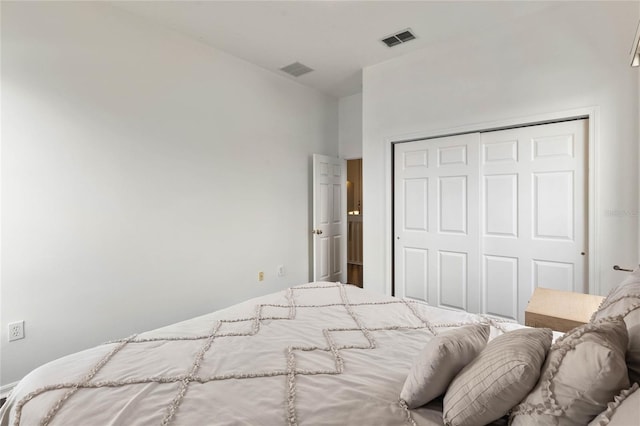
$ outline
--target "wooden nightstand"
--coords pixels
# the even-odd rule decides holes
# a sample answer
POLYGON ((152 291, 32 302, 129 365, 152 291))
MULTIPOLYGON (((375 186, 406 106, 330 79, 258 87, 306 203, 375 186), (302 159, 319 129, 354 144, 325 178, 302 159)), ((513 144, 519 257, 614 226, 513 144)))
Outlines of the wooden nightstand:
POLYGON ((544 288, 536 288, 531 298, 525 311, 525 325, 540 328, 550 328, 555 331, 566 332, 589 321, 591 316, 597 309, 604 298, 600 296, 578 293, 562 291, 544 288))

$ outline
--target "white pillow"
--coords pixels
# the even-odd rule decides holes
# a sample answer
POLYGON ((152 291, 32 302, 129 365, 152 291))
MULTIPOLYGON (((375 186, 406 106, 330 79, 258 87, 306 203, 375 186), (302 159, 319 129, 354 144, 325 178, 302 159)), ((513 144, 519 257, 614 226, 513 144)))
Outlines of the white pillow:
POLYGON ((473 324, 447 331, 432 338, 422 350, 420 354, 415 360, 402 388, 400 398, 405 401, 409 408, 416 408, 425 404, 444 393, 452 379, 466 365, 486 346, 491 327, 487 324, 473 324))
POLYGON ((443 419, 446 425, 457 426, 474 426, 487 424, 504 416, 512 407, 523 399, 535 385, 538 380, 541 368, 552 341, 552 330, 527 328, 508 332, 490 341, 482 352, 454 378, 445 395, 443 406, 443 419))
POLYGON ((555 342, 549 352, 538 383, 524 401, 514 408, 511 415, 511 425, 517 426, 546 424, 565 425, 585 425, 605 409, 607 405, 621 390, 629 387, 629 383, 625 361, 625 352, 628 341, 626 325, 620 316, 598 320, 573 329, 555 342))

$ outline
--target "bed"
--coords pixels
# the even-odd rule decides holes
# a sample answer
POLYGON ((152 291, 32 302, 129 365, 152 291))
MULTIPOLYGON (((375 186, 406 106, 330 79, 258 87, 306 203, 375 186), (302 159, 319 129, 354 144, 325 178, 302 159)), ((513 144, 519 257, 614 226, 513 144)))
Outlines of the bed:
POLYGON ((338 283, 319 282, 306 284, 244 302, 210 314, 112 342, 53 361, 33 371, 18 384, 0 411, 0 425, 309 425, 443 425, 442 398, 421 407, 410 410, 399 396, 414 360, 429 340, 439 334, 470 324, 489 325, 491 339, 524 326, 484 316, 432 307, 420 302, 389 297, 338 283))

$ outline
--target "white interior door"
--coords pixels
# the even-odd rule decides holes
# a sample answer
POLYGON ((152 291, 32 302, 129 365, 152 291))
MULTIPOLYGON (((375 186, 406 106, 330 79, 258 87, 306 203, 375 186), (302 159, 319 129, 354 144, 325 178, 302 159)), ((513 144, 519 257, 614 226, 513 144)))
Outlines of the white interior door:
POLYGON ((399 144, 395 145, 394 165, 395 181, 394 185, 395 221, 395 295, 427 301, 431 305, 476 312, 480 311, 479 276, 479 222, 477 217, 478 205, 478 159, 479 133, 399 144))
POLYGON ((313 158, 313 249, 314 281, 335 281, 346 282, 347 257, 346 246, 347 225, 346 214, 346 160, 315 154, 313 158))
POLYGON ((394 282, 396 296, 422 299, 435 306, 478 312, 524 322, 524 310, 536 286, 579 292, 587 292, 587 160, 586 155, 588 120, 571 121, 403 143, 394 145, 394 282))
POLYGON ((543 287, 582 293, 588 291, 587 260, 587 186, 586 177, 587 161, 586 154, 588 123, 586 119, 482 133, 481 177, 482 261, 483 313, 523 321, 524 310, 535 287, 543 287))

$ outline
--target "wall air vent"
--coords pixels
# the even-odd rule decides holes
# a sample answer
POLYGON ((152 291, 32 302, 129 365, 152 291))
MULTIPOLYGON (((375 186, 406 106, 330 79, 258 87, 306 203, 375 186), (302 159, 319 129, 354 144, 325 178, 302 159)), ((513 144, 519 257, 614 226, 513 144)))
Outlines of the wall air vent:
POLYGON ((416 38, 414 34, 412 33, 410 29, 405 29, 393 35, 383 38, 381 41, 389 47, 393 47, 400 44, 407 42, 416 38))
POLYGON ((281 68, 280 70, 293 76, 298 77, 314 70, 305 65, 298 62, 295 62, 291 64, 281 68))

